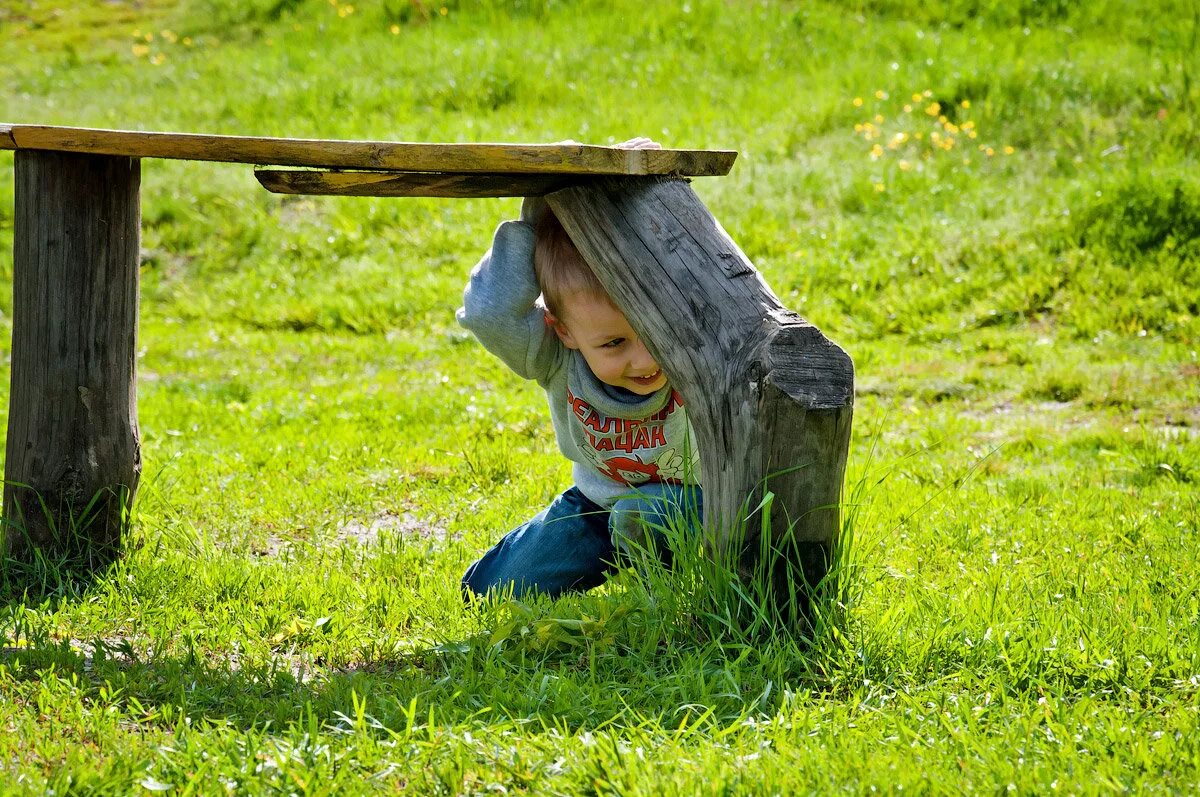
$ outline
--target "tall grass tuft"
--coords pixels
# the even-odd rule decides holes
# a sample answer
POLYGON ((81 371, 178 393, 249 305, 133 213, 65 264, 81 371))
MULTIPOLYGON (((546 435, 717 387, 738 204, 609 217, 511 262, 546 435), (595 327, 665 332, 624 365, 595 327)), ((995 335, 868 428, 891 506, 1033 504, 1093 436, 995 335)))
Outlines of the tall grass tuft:
MULTIPOLYGON (((122 487, 115 493, 110 487, 97 491, 79 512, 69 509, 65 516, 52 510, 39 492, 36 499, 49 536, 35 539, 21 518, 4 517, 0 523, 0 600, 36 600, 76 596, 119 559, 133 521, 133 508, 127 498, 128 490, 122 487), (109 502, 114 500, 122 507, 119 533, 116 541, 97 538, 92 527, 108 509, 109 502)), ((14 484, 18 488, 29 490, 28 485, 14 484)))

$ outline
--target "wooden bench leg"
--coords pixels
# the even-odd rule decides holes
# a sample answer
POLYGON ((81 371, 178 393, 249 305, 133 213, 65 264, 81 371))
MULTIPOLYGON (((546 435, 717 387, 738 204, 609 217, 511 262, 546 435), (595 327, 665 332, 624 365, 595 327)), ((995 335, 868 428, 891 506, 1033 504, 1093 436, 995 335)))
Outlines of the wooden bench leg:
POLYGON ((683 398, 698 439, 708 540, 714 550, 739 557, 742 575, 762 578, 762 535, 781 552, 767 574, 781 609, 808 615, 808 587, 825 576, 840 529, 840 503, 851 428, 854 371, 850 357, 816 328, 783 305, 685 181, 641 178, 613 178, 548 194, 547 199, 574 242, 683 398), (772 498, 769 527, 764 531, 762 517, 745 518, 769 493, 772 498), (799 606, 789 599, 794 590, 799 606))
POLYGON ((130 158, 25 150, 15 152, 14 296, 10 402, 3 501, 3 538, 9 557, 28 562, 39 552, 51 558, 85 558, 81 564, 100 565, 117 554, 140 475, 140 447, 137 424, 135 379, 139 288, 140 207, 140 161, 130 158))

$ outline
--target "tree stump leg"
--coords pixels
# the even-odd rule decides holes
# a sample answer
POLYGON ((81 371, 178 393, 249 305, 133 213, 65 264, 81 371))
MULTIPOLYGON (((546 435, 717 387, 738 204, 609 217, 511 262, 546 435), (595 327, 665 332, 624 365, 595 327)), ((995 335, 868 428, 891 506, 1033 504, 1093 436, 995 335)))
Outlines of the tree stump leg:
POLYGON ((613 178, 548 194, 547 201, 580 251, 683 398, 696 433, 701 462, 707 540, 714 551, 737 557, 743 576, 767 577, 777 603, 796 591, 806 615, 812 587, 825 576, 840 528, 840 502, 850 435, 853 394, 853 364, 845 352, 798 315, 786 309, 685 181, 648 178, 613 178), (769 493, 772 497, 767 534, 784 559, 770 563, 771 573, 761 573, 763 519, 746 515, 769 493))
POLYGON ((14 295, 10 406, 5 468, 3 548, 16 561, 31 561, 39 555, 87 566, 99 566, 117 555, 140 475, 140 451, 136 407, 136 335, 139 295, 140 203, 140 161, 129 158, 24 150, 15 153, 14 295))

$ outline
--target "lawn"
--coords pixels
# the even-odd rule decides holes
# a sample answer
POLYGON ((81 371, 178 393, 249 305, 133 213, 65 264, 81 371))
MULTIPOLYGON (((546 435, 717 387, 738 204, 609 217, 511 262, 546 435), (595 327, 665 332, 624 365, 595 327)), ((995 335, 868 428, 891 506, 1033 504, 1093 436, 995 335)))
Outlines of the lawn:
MULTIPOLYGON (((588 595, 466 607, 457 582, 472 558, 570 484, 538 389, 511 374, 454 323, 466 274, 519 201, 277 197, 261 190, 248 166, 145 161, 138 396, 144 467, 127 555, 89 583, 50 571, 7 571, 0 596, 0 793, 533 793, 642 794, 860 792, 1186 793, 1200 788, 1200 11, 1184 0, 748 2, 308 0, 40 0, 0 5, 0 121, 234 134, 420 141, 614 142, 645 134, 671 146, 739 149, 729 177, 695 179, 694 188, 783 299, 855 358, 857 393, 844 511, 850 548, 836 612, 815 639, 749 633, 700 562, 642 579, 630 571, 588 595)), ((12 251, 12 153, 0 153, 0 251, 12 251)), ((7 357, 12 296, 0 290, 0 339, 7 357)))

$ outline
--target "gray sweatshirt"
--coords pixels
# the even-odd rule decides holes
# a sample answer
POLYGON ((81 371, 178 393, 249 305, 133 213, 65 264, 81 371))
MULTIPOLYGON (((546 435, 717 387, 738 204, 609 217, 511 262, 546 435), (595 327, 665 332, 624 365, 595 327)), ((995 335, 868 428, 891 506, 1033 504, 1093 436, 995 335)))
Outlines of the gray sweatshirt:
POLYGON ((641 484, 652 482, 699 483, 700 469, 695 437, 678 393, 669 384, 646 397, 603 383, 595 376, 579 352, 565 347, 545 320, 533 267, 534 233, 531 225, 520 220, 500 224, 491 248, 472 271, 457 318, 461 325, 475 334, 483 346, 523 378, 536 380, 546 393, 559 450, 573 463, 574 482, 589 499, 606 508, 641 484))

